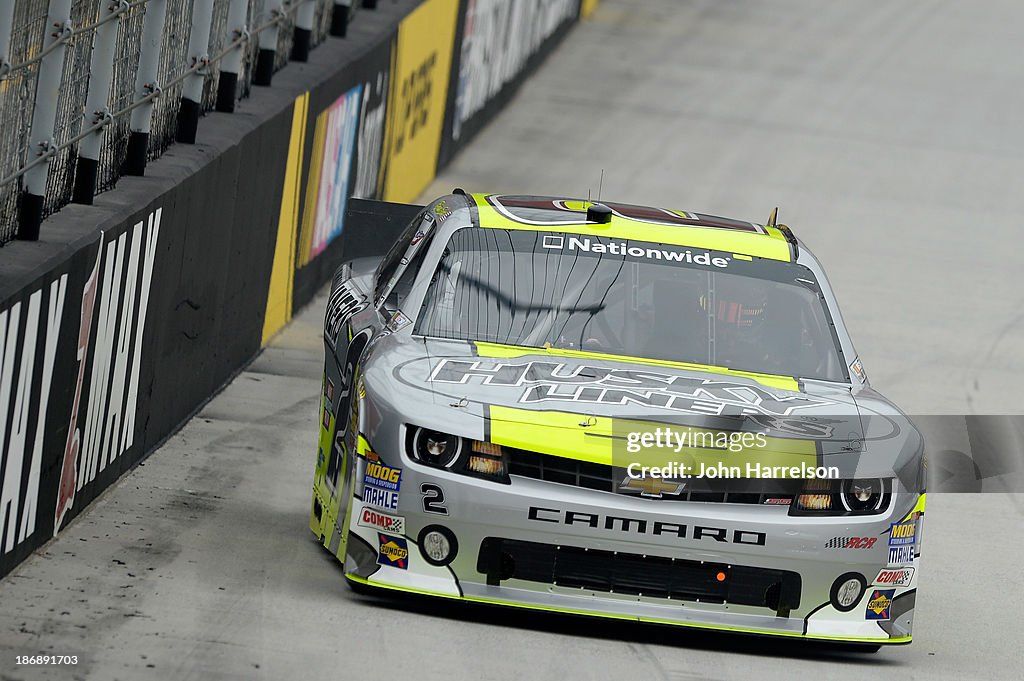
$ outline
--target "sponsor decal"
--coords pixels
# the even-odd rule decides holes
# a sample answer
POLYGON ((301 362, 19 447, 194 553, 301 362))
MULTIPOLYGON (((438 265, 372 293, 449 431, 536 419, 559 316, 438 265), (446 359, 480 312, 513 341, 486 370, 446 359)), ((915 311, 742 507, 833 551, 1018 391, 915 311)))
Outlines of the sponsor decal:
POLYGON ((395 535, 401 535, 405 534, 405 521, 404 517, 392 515, 370 508, 364 507, 359 515, 358 522, 360 526, 366 527, 377 530, 384 533, 395 535))
POLYGON ((475 0, 468 5, 462 39, 462 46, 459 62, 452 136, 453 141, 461 139, 463 126, 523 70, 527 62, 556 31, 564 23, 575 18, 579 7, 579 0, 534 0, 527 2, 512 0, 475 0))
POLYGON ((401 481, 401 468, 390 467, 380 462, 369 462, 366 467, 366 471, 364 475, 364 483, 376 486, 385 489, 396 492, 400 491, 401 481))
POLYGON ((399 494, 398 492, 377 487, 366 483, 363 488, 363 502, 386 510, 397 510, 398 506, 399 494))
POLYGON ((540 522, 656 536, 669 536, 673 538, 690 539, 699 541, 761 546, 766 545, 766 534, 762 532, 697 525, 690 526, 686 524, 650 520, 644 517, 632 517, 531 506, 528 512, 529 521, 540 522))
POLYGON ((408 553, 407 543, 404 538, 391 536, 382 533, 378 533, 379 548, 378 563, 382 565, 394 567, 402 569, 407 569, 408 565, 408 553))
POLYGON ((886 586, 901 587, 906 587, 910 586, 915 570, 913 567, 903 567, 899 568, 882 568, 873 581, 873 584, 886 586))
POLYGON ((917 523, 914 521, 905 522, 892 524, 890 530, 889 545, 892 546, 914 545, 916 538, 917 523))
POLYGON ((343 230, 360 113, 360 105, 363 87, 361 83, 343 94, 317 117, 314 131, 313 154, 310 163, 309 191, 304 216, 302 249, 299 265, 305 265, 322 252, 343 230))
POLYGON ((353 316, 366 308, 365 297, 357 293, 348 281, 344 281, 331 293, 327 307, 325 321, 325 336, 331 347, 335 349, 338 336, 343 326, 353 316))
POLYGON ((670 247, 658 248, 641 246, 622 241, 584 237, 553 235, 546 235, 541 242, 544 249, 566 250, 572 252, 576 251, 580 252, 618 255, 649 260, 663 260, 667 262, 675 262, 727 268, 732 259, 724 256, 714 256, 708 251, 699 251, 695 253, 689 249, 675 249, 670 247))
POLYGON ((850 368, 852 373, 856 376, 862 381, 866 381, 866 374, 863 367, 862 361, 858 358, 851 363, 850 368))
MULTIPOLYGON (((777 393, 755 384, 741 384, 725 381, 659 373, 648 369, 628 370, 585 365, 571 368, 562 363, 545 361, 514 363, 490 360, 443 359, 431 373, 429 381, 445 383, 464 384, 474 379, 484 385, 507 386, 526 386, 519 403, 561 402, 651 406, 681 412, 712 415, 751 415, 788 416, 799 410, 834 404, 820 397, 794 393, 777 393)), ((810 436, 824 436, 823 428, 831 434, 831 427, 789 420, 774 419, 766 426, 772 429, 810 436)))
POLYGON ((906 545, 904 546, 889 547, 889 565, 903 565, 914 562, 914 545, 906 545))
POLYGON ((433 209, 433 213, 439 224, 443 222, 452 215, 452 212, 447 205, 446 200, 442 200, 436 204, 433 209))
POLYGON ((895 589, 877 589, 872 591, 867 603, 865 620, 888 621, 891 615, 891 608, 895 589))
POLYGON ((877 537, 834 537, 824 544, 826 549, 871 549, 877 542, 877 537))
POLYGON ((763 503, 767 505, 789 505, 793 502, 791 498, 767 498, 763 503))
POLYGON ((334 397, 334 390, 335 388, 333 382, 330 378, 327 377, 325 387, 325 394, 328 401, 329 402, 333 403, 334 397))
POLYGON ((460 0, 424 0, 399 24, 387 125, 385 157, 384 199, 388 201, 411 202, 433 178, 436 171, 446 107, 460 0))
POLYGON ((324 429, 330 430, 331 416, 330 405, 325 402, 323 410, 323 420, 322 424, 324 429))
POLYGON ((378 72, 372 82, 366 82, 363 86, 363 94, 360 121, 357 136, 357 162, 353 192, 353 196, 361 198, 375 198, 381 195, 381 157, 385 133, 386 110, 390 72, 390 68, 378 72))
POLYGON ((6 554, 34 534, 35 530, 46 415, 64 307, 68 277, 66 273, 28 295, 27 305, 22 299, 0 312, 0 454, 0 554, 6 554))
POLYGON ((66 515, 74 507, 75 494, 134 445, 143 341, 162 213, 162 208, 151 213, 117 238, 104 245, 102 234, 96 262, 83 290, 78 341, 78 372, 54 513, 54 535, 58 532, 66 515), (91 367, 88 388, 84 381, 86 363, 91 367), (85 397, 84 415, 78 412, 85 397))
POLYGON ((396 332, 412 324, 412 320, 407 317, 403 312, 397 311, 392 316, 386 327, 389 332, 396 332))
POLYGON ((401 468, 390 467, 378 460, 368 462, 364 473, 363 502, 387 510, 394 510, 398 508, 399 495, 401 484, 401 468))
POLYGON ((622 482, 619 488, 624 493, 637 493, 644 497, 653 498, 662 498, 665 494, 677 496, 685 489, 685 483, 654 477, 633 478, 627 476, 622 482))

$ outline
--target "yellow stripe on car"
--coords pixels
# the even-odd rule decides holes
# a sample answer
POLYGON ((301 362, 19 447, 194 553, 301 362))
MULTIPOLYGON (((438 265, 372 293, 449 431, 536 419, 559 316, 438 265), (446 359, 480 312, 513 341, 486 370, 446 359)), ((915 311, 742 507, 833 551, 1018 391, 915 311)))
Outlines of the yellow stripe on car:
MULTIPOLYGON (((781 230, 770 226, 764 227, 765 233, 744 232, 695 226, 665 225, 627 218, 620 215, 613 215, 608 224, 597 224, 584 222, 570 222, 573 218, 567 216, 566 223, 546 224, 533 224, 515 220, 501 213, 488 202, 485 194, 472 194, 478 211, 480 226, 484 228, 534 231, 559 232, 574 235, 636 240, 678 246, 684 246, 758 257, 787 262, 792 261, 792 251, 781 230)), ((579 208, 584 209, 593 203, 579 202, 579 208)), ((566 216, 575 215, 567 211, 566 216)))

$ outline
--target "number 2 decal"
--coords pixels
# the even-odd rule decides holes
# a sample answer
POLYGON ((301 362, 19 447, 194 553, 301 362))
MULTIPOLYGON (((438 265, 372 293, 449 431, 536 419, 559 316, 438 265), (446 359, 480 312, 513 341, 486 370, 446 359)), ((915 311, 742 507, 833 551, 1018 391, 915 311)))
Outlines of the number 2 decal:
POLYGON ((445 505, 445 497, 442 488, 435 484, 429 483, 422 483, 420 489, 422 496, 423 512, 444 515, 448 515, 448 511, 445 505))

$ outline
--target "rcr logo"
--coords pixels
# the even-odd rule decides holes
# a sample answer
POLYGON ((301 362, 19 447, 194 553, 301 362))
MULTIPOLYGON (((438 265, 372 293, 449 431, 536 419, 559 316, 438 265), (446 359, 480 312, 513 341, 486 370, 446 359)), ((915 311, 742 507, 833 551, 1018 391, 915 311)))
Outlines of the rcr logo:
POLYGON ((707 251, 678 250, 630 245, 625 242, 609 242, 593 241, 588 237, 580 238, 575 236, 547 235, 543 237, 542 246, 547 249, 578 251, 589 253, 620 255, 653 260, 660 260, 725 268, 730 264, 730 258, 713 255, 707 251))

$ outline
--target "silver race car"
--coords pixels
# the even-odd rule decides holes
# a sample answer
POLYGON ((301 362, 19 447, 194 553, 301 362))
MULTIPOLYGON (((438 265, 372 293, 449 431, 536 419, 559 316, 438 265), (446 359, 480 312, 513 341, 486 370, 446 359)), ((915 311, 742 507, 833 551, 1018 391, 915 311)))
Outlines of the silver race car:
POLYGON ((900 411, 870 387, 819 262, 774 215, 763 225, 685 211, 547 197, 467 194, 457 190, 421 209, 383 259, 347 262, 334 277, 324 326, 326 355, 310 527, 323 545, 343 563, 346 580, 359 590, 389 589, 484 603, 729 631, 848 642, 870 649, 911 640, 925 502, 923 441, 900 411))

